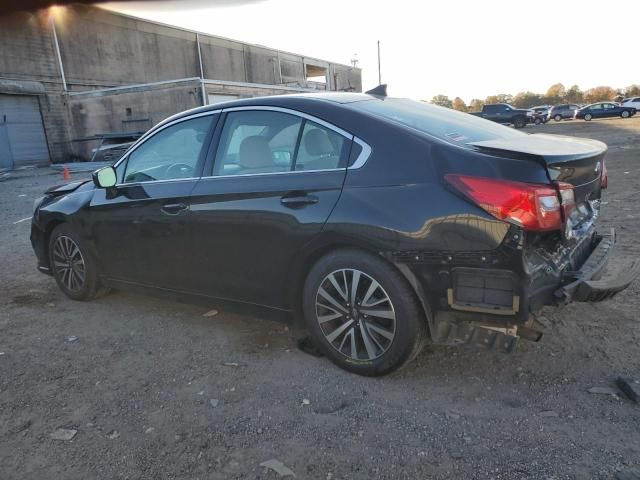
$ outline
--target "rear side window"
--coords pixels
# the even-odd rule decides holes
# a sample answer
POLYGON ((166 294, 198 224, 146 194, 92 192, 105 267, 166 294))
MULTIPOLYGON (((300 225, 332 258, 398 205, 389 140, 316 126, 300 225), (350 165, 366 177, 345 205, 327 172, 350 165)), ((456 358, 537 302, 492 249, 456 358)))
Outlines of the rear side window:
POLYGON ((333 130, 310 120, 288 113, 264 110, 228 112, 221 135, 213 169, 213 176, 269 174, 293 171, 310 171, 340 168, 346 165, 346 158, 351 141, 333 130))
POLYGON ((387 98, 383 101, 379 100, 371 100, 358 102, 351 104, 353 108, 387 119, 452 143, 459 144, 495 139, 521 138, 527 134, 486 120, 476 116, 446 108, 406 99, 387 98))
POLYGON ((261 173, 276 173, 290 171, 293 165, 294 156, 302 121, 300 117, 280 112, 255 110, 257 111, 240 111, 228 113, 222 132, 214 164, 214 175, 256 174, 261 173))

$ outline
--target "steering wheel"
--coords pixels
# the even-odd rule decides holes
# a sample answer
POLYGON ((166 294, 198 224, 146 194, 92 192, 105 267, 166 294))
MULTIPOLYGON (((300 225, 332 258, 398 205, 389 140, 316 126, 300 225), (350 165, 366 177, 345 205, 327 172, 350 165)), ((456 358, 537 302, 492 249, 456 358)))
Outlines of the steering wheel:
POLYGON ((166 173, 167 178, 189 178, 193 173, 193 167, 189 165, 182 163, 177 163, 172 165, 167 168, 166 173))

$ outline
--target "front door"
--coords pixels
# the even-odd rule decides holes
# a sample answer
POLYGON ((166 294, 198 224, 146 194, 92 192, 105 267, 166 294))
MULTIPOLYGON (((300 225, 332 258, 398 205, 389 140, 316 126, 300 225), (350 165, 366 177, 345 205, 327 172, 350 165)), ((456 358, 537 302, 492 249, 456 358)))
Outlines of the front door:
POLYGON ((188 254, 189 242, 188 220, 191 193, 200 177, 217 114, 208 114, 177 121, 158 130, 133 148, 116 168, 118 175, 118 186, 108 189, 97 189, 89 208, 92 235, 102 271, 107 276, 115 279, 156 286, 179 289, 184 286, 186 273, 181 267, 182 259, 188 254))
POLYGON ((219 138, 217 150, 207 177, 198 182, 193 192, 190 220, 193 226, 193 262, 190 290, 217 297, 287 309, 287 275, 293 259, 322 229, 341 193, 352 137, 347 133, 320 121, 315 121, 292 112, 238 109, 227 113, 219 138))

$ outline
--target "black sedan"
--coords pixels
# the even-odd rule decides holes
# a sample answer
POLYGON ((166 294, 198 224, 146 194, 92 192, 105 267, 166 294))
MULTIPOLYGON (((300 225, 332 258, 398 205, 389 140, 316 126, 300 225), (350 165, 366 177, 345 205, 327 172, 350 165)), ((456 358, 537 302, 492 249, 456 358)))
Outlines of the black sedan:
POLYGON ((379 89, 373 94, 329 93, 245 99, 183 112, 157 125, 135 143, 115 166, 97 170, 92 181, 72 183, 48 190, 33 214, 31 238, 41 271, 53 275, 61 290, 72 299, 89 300, 113 287, 186 295, 225 305, 243 305, 303 320, 317 347, 336 364, 357 374, 380 375, 397 369, 415 357, 426 342, 445 344, 474 343, 510 351, 519 338, 538 339, 541 334, 532 328, 532 315, 545 305, 603 300, 626 288, 639 272, 635 263, 608 282, 597 280, 613 245, 613 232, 597 233, 594 224, 607 178, 603 162, 607 147, 601 142, 548 135, 530 135, 466 114, 428 104, 386 97, 379 89))
POLYGON ((599 102, 581 108, 575 111, 574 115, 576 119, 584 119, 585 121, 589 121, 594 118, 606 118, 615 117, 628 118, 634 115, 637 110, 632 107, 623 106, 617 103, 609 102, 599 102))

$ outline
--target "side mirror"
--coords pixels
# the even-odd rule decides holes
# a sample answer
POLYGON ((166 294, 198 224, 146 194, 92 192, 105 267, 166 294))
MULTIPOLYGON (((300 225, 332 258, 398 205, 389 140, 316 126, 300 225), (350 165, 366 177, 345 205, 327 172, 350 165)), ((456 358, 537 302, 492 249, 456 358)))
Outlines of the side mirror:
POLYGON ((109 167, 104 167, 96 171, 92 174, 92 178, 95 185, 100 188, 107 188, 114 187, 117 182, 117 175, 115 169, 111 166, 107 166, 109 167))

